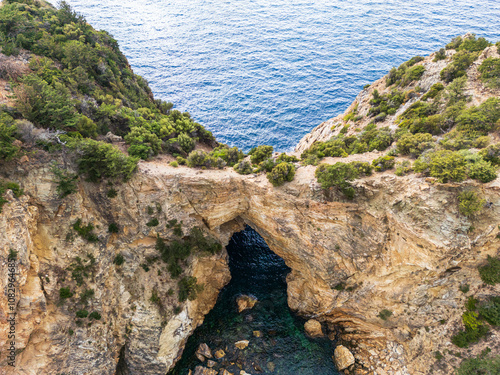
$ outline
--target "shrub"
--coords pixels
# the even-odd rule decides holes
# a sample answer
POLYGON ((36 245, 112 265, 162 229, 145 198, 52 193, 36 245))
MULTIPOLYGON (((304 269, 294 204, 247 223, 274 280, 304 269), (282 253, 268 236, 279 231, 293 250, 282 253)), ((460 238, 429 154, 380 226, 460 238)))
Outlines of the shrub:
POLYGON ((145 224, 149 227, 155 227, 159 225, 159 220, 157 218, 153 218, 145 224))
POLYGON ((259 166, 258 170, 261 171, 271 172, 273 169, 277 164, 272 158, 269 158, 259 164, 259 166))
POLYGON ((453 335, 451 339, 452 343, 461 348, 467 347, 472 343, 477 342, 488 333, 488 328, 483 325, 479 325, 476 330, 469 329, 461 330, 457 334, 453 335))
POLYGON ((372 174, 373 167, 369 164, 371 163, 365 162, 354 161, 350 163, 349 164, 357 170, 359 176, 367 176, 372 174))
POLYGON ((130 145, 128 152, 130 156, 136 157, 145 160, 149 159, 150 157, 158 154, 161 149, 161 145, 162 143, 158 136, 147 129, 142 127, 134 127, 124 138, 125 142, 130 145))
POLYGON ((70 130, 75 128, 79 118, 71 102, 69 90, 61 83, 56 81, 51 85, 35 74, 29 74, 22 79, 22 85, 16 89, 16 106, 25 118, 38 125, 45 128, 52 128, 70 130))
POLYGON ((101 316, 99 312, 95 311, 91 313, 90 313, 88 317, 89 319, 100 320, 101 318, 101 316))
POLYGON ((86 226, 82 226, 82 222, 81 219, 77 219, 77 221, 73 224, 73 228, 79 235, 85 239, 90 242, 98 242, 98 238, 93 232, 94 226, 90 223, 86 226))
POLYGON ((180 156, 179 156, 175 158, 177 159, 176 160, 179 164, 180 165, 187 165, 187 160, 184 158, 180 156))
POLYGON ((248 161, 244 160, 243 160, 234 166, 234 170, 238 173, 243 175, 247 175, 253 173, 253 170, 251 165, 248 161))
POLYGON ((492 375, 500 373, 500 356, 490 357, 486 357, 483 353, 477 357, 468 359, 462 361, 459 367, 456 371, 456 375, 492 375))
POLYGON ((195 140, 188 136, 187 134, 181 133, 177 138, 177 140, 180 146, 184 152, 189 153, 194 149, 195 145, 195 140))
POLYGON ((107 192, 106 194, 108 198, 115 198, 118 194, 117 190, 113 188, 110 188, 107 192))
POLYGON ((488 86, 492 88, 500 88, 500 58, 486 58, 483 62, 478 69, 481 74, 480 79, 488 86))
POLYGON ((369 116, 375 116, 384 113, 387 115, 391 115, 395 113, 400 106, 404 103, 405 97, 404 93, 398 90, 394 90, 387 94, 381 96, 377 90, 374 90, 372 94, 373 97, 370 101, 371 107, 369 111, 369 116))
POLYGON ((425 67, 421 65, 417 65, 410 68, 406 71, 401 80, 401 86, 405 86, 412 82, 412 81, 416 81, 420 79, 424 73, 425 71, 425 67))
POLYGON ((59 291, 59 295, 60 299, 67 299, 72 297, 73 295, 73 293, 71 292, 69 287, 61 287, 59 291))
POLYGON ((121 266, 124 262, 125 260, 122 254, 120 253, 116 255, 113 261, 114 264, 118 266, 121 266))
POLYGON ((116 148, 109 144, 89 139, 84 139, 71 146, 76 148, 79 155, 77 162, 79 173, 86 175, 88 180, 92 182, 99 182, 102 178, 117 179, 125 181, 130 179, 137 167, 137 158, 126 156, 116 148))
POLYGON ((500 99, 496 98, 490 98, 477 107, 466 108, 457 118, 457 129, 466 132, 469 136, 477 138, 477 136, 486 134, 493 129, 496 123, 500 118, 500 99))
POLYGON ((463 215, 468 217, 472 216, 480 211, 483 207, 485 203, 485 200, 480 198, 476 192, 472 191, 464 191, 459 194, 458 198, 459 202, 459 212, 463 215))
POLYGON ((490 285, 494 285, 500 282, 500 259, 489 256, 487 257, 488 264, 479 268, 480 275, 483 282, 490 285))
POLYGON ((216 158, 219 158, 225 161, 228 166, 232 167, 242 159, 244 158, 244 153, 236 147, 230 148, 226 145, 221 144, 211 152, 211 155, 216 158))
POLYGON ((179 302, 183 302, 189 299, 191 301, 196 299, 198 293, 203 290, 203 286, 197 283, 197 277, 187 276, 178 281, 179 292, 178 296, 179 302))
POLYGON ((55 181, 57 185, 56 190, 60 198, 63 198, 67 196, 76 192, 77 190, 76 182, 78 178, 78 175, 70 172, 68 170, 64 170, 54 165, 51 169, 52 173, 55 175, 56 179, 55 181))
POLYGON ((495 180, 497 178, 496 169, 491 163, 481 159, 474 163, 469 165, 468 174, 470 178, 478 180, 485 183, 495 180))
POLYGON ((79 310, 76 312, 76 316, 79 318, 86 318, 89 314, 90 313, 86 310, 82 309, 83 310, 79 310))
POLYGON ((295 168, 293 164, 285 162, 281 162, 274 167, 271 172, 267 172, 267 177, 271 184, 276 187, 282 185, 286 182, 289 182, 293 180, 295 173, 295 168))
POLYGON ((95 292, 94 291, 93 289, 87 289, 81 294, 80 298, 80 302, 85 305, 87 304, 89 299, 94 297, 95 292))
POLYGON ((453 55, 451 63, 441 71, 440 75, 442 80, 446 82, 451 82, 455 79, 466 75, 466 71, 472 63, 476 60, 479 55, 479 52, 472 52, 464 50, 461 50, 453 55))
POLYGON ((273 152, 273 146, 262 145, 257 147, 250 150, 249 155, 251 156, 251 160, 252 164, 258 164, 267 159, 271 157, 273 152))
POLYGON ((396 167, 395 174, 398 176, 402 176, 407 174, 411 172, 412 170, 411 162, 410 162, 406 160, 405 161, 399 162, 396 163, 396 167))
POLYGON ((383 320, 387 320, 393 314, 392 311, 385 309, 383 309, 379 314, 378 316, 383 320))
POLYGON ((395 158, 392 156, 385 155, 378 158, 372 161, 372 164, 375 170, 375 171, 380 172, 385 171, 394 167, 395 163, 395 158))
POLYGON ((277 163, 285 162, 290 163, 294 163, 299 161, 299 160, 296 156, 292 155, 288 155, 285 153, 281 153, 276 160, 277 163))
POLYGON ((0 213, 2 212, 2 208, 5 203, 7 203, 7 201, 3 196, 7 190, 11 190, 13 192, 14 196, 18 198, 19 197, 23 194, 23 191, 17 183, 6 181, 1 181, 0 179, 0 213))
POLYGON ((425 151, 434 147, 433 139, 431 134, 427 133, 423 133, 411 134, 406 133, 399 138, 397 142, 397 152, 406 155, 410 155, 415 158, 421 155, 425 151))
POLYGON ((169 163, 169 165, 175 168, 177 168, 179 165, 177 161, 173 161, 169 163))
POLYGON ((17 128, 12 118, 8 115, 4 113, 0 113, 0 160, 9 160, 15 156, 16 156, 20 148, 14 145, 15 135, 17 128))
POLYGON ((433 84, 427 93, 423 95, 421 100, 424 101, 425 101, 429 99, 433 99, 437 97, 440 92, 444 90, 444 86, 443 84, 438 82, 438 83, 433 84))
POLYGON ((443 183, 445 182, 452 181, 459 182, 464 180, 466 176, 466 163, 463 156, 456 152, 445 150, 440 150, 433 152, 428 152, 423 154, 415 161, 414 166, 415 172, 420 172, 428 174, 433 177, 437 178, 439 182, 443 183))
POLYGON ((119 231, 119 229, 118 224, 113 222, 108 225, 108 232, 111 233, 118 233, 119 231))
POLYGON ((446 59, 446 50, 443 48, 442 48, 438 51, 437 51, 433 60, 435 62, 446 59))
POLYGON ((500 326, 500 297, 492 297, 480 306, 479 311, 480 316, 490 324, 494 326, 500 326))
POLYGON ((204 151, 200 150, 196 150, 191 152, 188 156, 187 161, 187 165, 192 168, 199 167, 211 167, 212 164, 209 155, 204 151))
POLYGON ((352 165, 340 162, 338 162, 333 165, 324 164, 320 164, 315 171, 315 176, 323 189, 328 189, 333 186, 336 186, 344 195, 350 199, 354 198, 354 189, 349 181, 355 180, 359 175, 359 170, 352 165))
POLYGON ((500 143, 496 143, 498 144, 491 145, 486 148, 486 149, 482 150, 479 152, 483 159, 492 163, 496 165, 500 165, 500 143))

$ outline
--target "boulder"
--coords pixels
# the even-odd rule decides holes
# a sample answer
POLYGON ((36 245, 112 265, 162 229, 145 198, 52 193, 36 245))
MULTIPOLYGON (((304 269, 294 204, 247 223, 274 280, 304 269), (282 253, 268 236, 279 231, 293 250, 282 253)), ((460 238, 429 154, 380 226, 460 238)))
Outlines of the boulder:
POLYGON ((217 371, 213 369, 206 368, 202 366, 197 366, 195 369, 194 375, 217 375, 217 371))
POLYGON ((241 340, 237 342, 236 341, 235 345, 238 349, 242 350, 246 348, 247 346, 248 348, 249 342, 248 340, 241 340))
POLYGON ((255 297, 247 295, 242 295, 237 297, 236 301, 238 308, 238 312, 240 313, 245 310, 250 309, 252 309, 258 301, 255 297))
POLYGON ((217 363, 216 362, 212 360, 208 360, 207 362, 207 366, 210 368, 214 367, 217 363))
MULTIPOLYGON (((195 354, 199 358, 201 356, 205 358, 212 358, 211 350, 210 349, 206 343, 201 343, 203 344, 200 344, 195 354)), ((203 359, 202 361, 204 361, 203 359)))
POLYGON ((218 350, 214 353, 214 357, 217 359, 223 358, 226 354, 224 351, 225 350, 220 349, 218 350))
POLYGON ((321 324, 320 322, 314 319, 310 319, 304 324, 304 328, 305 330, 307 335, 314 338, 315 337, 323 337, 324 335, 321 324))
POLYGON ((255 331, 253 331, 253 336, 256 337, 261 337, 262 335, 261 331, 257 330, 255 331))
POLYGON ((225 369, 221 369, 219 373, 219 375, 233 375, 235 374, 231 373, 225 369))
POLYGON ((338 370, 341 371, 347 368, 355 363, 355 359, 353 355, 347 348, 342 345, 340 345, 335 348, 334 355, 334 360, 338 370))

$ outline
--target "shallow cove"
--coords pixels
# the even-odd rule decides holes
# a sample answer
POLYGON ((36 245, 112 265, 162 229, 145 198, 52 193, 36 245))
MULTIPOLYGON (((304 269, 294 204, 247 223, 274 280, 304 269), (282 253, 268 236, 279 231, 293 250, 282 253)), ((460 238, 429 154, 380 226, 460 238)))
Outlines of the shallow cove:
POLYGON ((331 341, 327 339, 310 339, 306 337, 303 327, 305 321, 292 313, 287 304, 286 283, 286 276, 290 270, 281 258, 272 252, 257 232, 248 226, 244 231, 234 234, 227 248, 232 278, 230 282, 221 292, 214 308, 205 318, 204 322, 188 340, 184 353, 174 369, 168 373, 172 375, 184 375, 201 363, 194 354, 200 343, 206 343, 212 350, 223 349, 226 353, 225 357, 217 361, 216 370, 223 368, 234 374, 239 374, 242 369, 251 374, 259 373, 289 375, 320 375, 338 374, 331 358, 333 350, 331 341), (256 297, 259 301, 253 309, 238 313, 235 300, 240 294, 250 294, 256 297), (249 347, 243 350, 236 349, 234 343, 240 340, 250 340, 249 347), (260 331, 261 337, 254 337, 254 331, 260 331))

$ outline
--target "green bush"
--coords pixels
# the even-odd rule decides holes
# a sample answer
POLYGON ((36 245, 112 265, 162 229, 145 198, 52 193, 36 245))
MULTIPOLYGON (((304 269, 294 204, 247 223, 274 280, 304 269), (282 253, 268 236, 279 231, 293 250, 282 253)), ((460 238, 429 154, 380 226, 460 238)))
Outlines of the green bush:
POLYGON ((113 261, 114 264, 118 266, 121 266, 124 262, 125 260, 122 254, 120 253, 116 255, 113 261))
POLYGON ((354 197, 355 192, 350 182, 356 179, 359 175, 358 169, 351 164, 341 163, 343 162, 338 162, 333 165, 324 164, 320 164, 315 171, 315 175, 322 188, 326 190, 334 186, 338 188, 344 195, 350 199, 354 197))
POLYGON ((485 203, 485 200, 480 198, 476 192, 467 190, 462 192, 458 195, 459 205, 459 212, 463 215, 469 217, 474 215, 480 211, 483 207, 485 203))
POLYGON ((67 299, 72 297, 73 295, 73 293, 71 292, 69 287, 61 287, 59 291, 59 295, 60 299, 67 299))
POLYGON ((87 310, 83 309, 82 310, 78 310, 76 313, 76 316, 79 318, 86 318, 89 314, 89 312, 87 310))
POLYGON ((371 107, 368 114, 371 117, 376 116, 383 113, 387 115, 391 115, 396 113, 397 109, 405 102, 405 95, 402 91, 394 90, 387 94, 381 96, 378 91, 379 90, 374 90, 372 94, 373 97, 370 101, 371 107))
POLYGON ((179 292, 178 297, 179 302, 183 302, 189 299, 191 301, 196 300, 197 294, 203 290, 203 285, 197 284, 197 277, 187 276, 178 281, 179 292))
POLYGON ((424 133, 410 134, 406 133, 399 138, 397 142, 397 152, 405 155, 409 155, 415 158, 421 155, 425 151, 434 147, 434 143, 432 135, 428 133, 424 133))
POLYGON ((70 91, 61 83, 56 81, 51 85, 41 78, 34 74, 29 74, 23 78, 22 83, 16 90, 16 107, 21 112, 24 117, 37 125, 46 128, 52 128, 68 130, 75 130, 77 124, 79 120, 79 116, 76 111, 70 97, 70 91))
POLYGON ((107 192, 106 194, 108 198, 113 198, 117 197, 118 193, 116 189, 112 188, 110 188, 107 192))
POLYGON ((10 190, 13 192, 14 196, 18 198, 19 197, 23 194, 23 191, 17 183, 6 181, 1 181, 0 179, 0 213, 2 212, 2 208, 5 203, 7 203, 7 200, 2 196, 7 192, 5 191, 10 190))
POLYGON ((243 160, 234 166, 234 170, 238 173, 243 175, 247 175, 253 173, 253 170, 251 165, 250 162, 246 161, 247 160, 243 160))
POLYGON ((293 180, 295 173, 295 168, 293 164, 285 162, 281 162, 274 167, 271 171, 267 173, 267 177, 271 184, 275 187, 283 185, 285 182, 289 182, 293 180))
POLYGON ((372 174, 373 169, 370 163, 366 162, 352 161, 354 162, 349 163, 351 166, 355 168, 358 172, 358 176, 368 176, 372 174))
POLYGON ((95 294, 94 290, 92 289, 87 289, 81 294, 80 298, 80 302, 85 305, 87 305, 89 299, 93 298, 95 294))
POLYGON ((412 67, 408 69, 402 77, 401 82, 401 86, 405 86, 411 83, 411 82, 419 80, 421 78, 425 71, 425 67, 421 65, 417 65, 412 67))
POLYGON ((401 176, 405 175, 409 173, 413 170, 410 162, 406 160, 405 161, 399 162, 396 163, 396 168, 395 173, 397 176, 401 176))
POLYGON ((500 297, 491 297, 490 299, 481 304, 479 308, 479 312, 480 316, 490 324, 494 326, 500 326, 500 297))
POLYGON ((145 224, 149 227, 155 227, 159 225, 159 220, 157 218, 153 218, 145 224))
POLYGON ((475 179, 485 183, 495 180, 497 177, 496 169, 491 163, 484 160, 478 160, 477 162, 468 165, 468 174, 469 178, 475 179))
POLYGON ((88 241, 93 243, 99 241, 97 236, 93 233, 94 226, 90 223, 86 226, 82 226, 82 222, 81 219, 77 219, 77 220, 73 225, 73 229, 82 237, 88 241))
POLYGON ((223 159, 228 166, 232 167, 236 164, 242 159, 244 158, 244 153, 237 148, 238 147, 229 148, 229 146, 223 144, 219 144, 219 146, 212 151, 211 154, 213 157, 223 159))
POLYGON ((490 357, 482 354, 478 356, 479 357, 466 359, 462 361, 458 369, 456 369, 456 375, 491 375, 500 374, 500 356, 490 357))
POLYGON ((500 259, 488 256, 487 261, 488 259, 488 264, 479 268, 480 275, 483 282, 490 285, 495 285, 500 282, 500 259))
POLYGON ((142 127, 134 127, 124 138, 125 142, 130 145, 128 152, 130 156, 137 157, 146 160, 160 152, 162 143, 158 136, 147 129, 142 127))
POLYGON ((433 60, 433 62, 435 62, 446 59, 446 50, 443 48, 442 48, 438 51, 437 51, 433 60))
POLYGON ((249 155, 251 156, 251 160, 252 164, 258 164, 271 157, 273 152, 273 146, 262 145, 257 147, 250 150, 249 155))
POLYGON ((478 69, 481 74, 480 78, 488 86, 492 88, 500 88, 500 58, 486 58, 483 62, 478 69))
POLYGON ((496 143, 498 144, 491 145, 484 149, 479 152, 483 159, 492 163, 496 165, 500 165, 500 143, 496 143))
POLYGON ((179 165, 177 161, 173 161, 169 163, 169 165, 175 168, 177 168, 179 165))
POLYGON ((457 152, 446 150, 441 150, 422 154, 415 162, 414 167, 415 172, 427 174, 438 179, 439 182, 444 183, 450 181, 460 182, 466 178, 466 162, 464 157, 457 152))
POLYGON ((479 52, 472 52, 464 50, 461 50, 453 55, 451 63, 441 71, 440 76, 443 81, 447 82, 451 82, 455 79, 466 75, 466 71, 470 66, 477 58, 479 56, 479 52))
POLYGON ((16 156, 20 148, 13 144, 15 140, 15 136, 17 128, 12 117, 4 113, 0 113, 0 160, 9 160, 16 156))
POLYGON ((397 68, 392 68, 389 73, 386 82, 386 86, 390 86, 394 84, 401 84, 403 87, 412 81, 420 78, 423 73, 425 69, 423 66, 418 66, 414 67, 415 64, 425 59, 421 56, 416 56, 408 61, 402 64, 397 68), (417 77, 413 79, 412 77, 417 77))
POLYGON ((259 166, 258 170, 261 171, 271 172, 273 169, 277 164, 272 158, 269 158, 260 163, 259 166))
POLYGON ((392 311, 385 309, 383 309, 379 314, 378 316, 383 320, 387 320, 393 314, 392 311))
POLYGON ((185 133, 181 133, 177 138, 177 140, 180 146, 184 152, 189 153, 195 148, 195 140, 190 137, 186 134, 185 133))
POLYGON ((52 173, 55 175, 56 179, 54 182, 57 184, 56 190, 60 198, 63 198, 67 196, 76 192, 77 188, 76 182, 78 179, 78 175, 70 172, 68 170, 64 170, 54 165, 51 169, 52 173))
POLYGON ((76 162, 78 167, 79 173, 86 175, 88 180, 92 182, 99 182, 101 179, 106 178, 126 181, 130 179, 137 167, 137 158, 127 156, 112 145, 88 139, 84 139, 72 145, 77 151, 78 157, 76 162))
POLYGON ((394 167, 395 163, 395 158, 392 156, 385 155, 378 158, 372 161, 372 164, 375 170, 375 171, 380 172, 385 171, 394 167))
POLYGON ((119 232, 119 228, 118 224, 113 222, 108 225, 108 232, 111 233, 117 233, 119 232))
POLYGON ((479 325, 477 329, 473 329, 467 328, 458 332, 457 334, 453 335, 451 339, 452 343, 461 348, 466 348, 471 344, 477 342, 488 333, 488 328, 483 325, 479 325))
POLYGON ((294 163, 299 161, 299 159, 293 155, 288 155, 285 153, 281 153, 276 160, 277 163, 285 162, 290 163, 294 163))
POLYGON ((90 313, 88 317, 89 319, 100 320, 101 318, 101 316, 99 312, 95 311, 91 313, 90 313))
POLYGON ((442 83, 438 82, 438 83, 433 84, 427 93, 423 95, 421 100, 424 101, 425 101, 429 99, 433 99, 437 97, 440 92, 444 90, 444 86, 442 83))
POLYGON ((466 132, 469 136, 477 138, 477 136, 486 134, 493 129, 500 118, 500 98, 490 98, 477 107, 466 108, 457 118, 457 129, 466 132))

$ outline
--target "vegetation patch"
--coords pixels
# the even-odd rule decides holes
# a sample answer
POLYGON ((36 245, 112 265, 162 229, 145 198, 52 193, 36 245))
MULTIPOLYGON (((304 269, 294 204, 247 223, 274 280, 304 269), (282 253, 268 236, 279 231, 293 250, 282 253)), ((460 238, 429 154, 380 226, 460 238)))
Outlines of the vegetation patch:
POLYGON ((486 201, 480 197, 477 193, 473 191, 468 190, 460 193, 458 197, 459 203, 459 212, 463 215, 469 217, 474 215, 482 210, 486 201))
POLYGON ((178 281, 179 292, 178 297, 179 302, 183 302, 187 300, 191 301, 196 299, 198 293, 203 290, 203 285, 197 283, 197 278, 192 276, 187 276, 178 281))
POLYGON ((17 183, 12 182, 8 181, 1 181, 0 179, 0 213, 2 212, 2 208, 4 204, 8 202, 4 197, 4 194, 8 191, 6 190, 11 190, 16 198, 19 198, 23 193, 24 192, 17 183))
POLYGON ((271 184, 276 187, 282 185, 286 182, 289 182, 293 180, 295 173, 295 168, 293 164, 285 162, 281 162, 274 167, 271 171, 267 173, 267 177, 271 184))
POLYGON ((482 281, 487 284, 491 285, 495 285, 500 282, 500 259, 488 256, 487 261, 489 262, 485 266, 479 267, 479 271, 482 281))
POLYGON ((90 223, 88 225, 84 226, 82 225, 82 221, 81 219, 77 219, 77 220, 73 225, 73 229, 83 238, 90 242, 94 243, 100 241, 95 233, 93 233, 94 226, 90 223))

